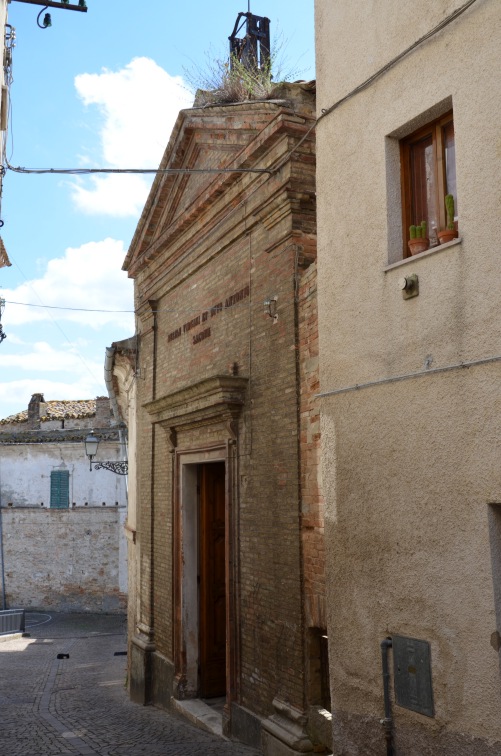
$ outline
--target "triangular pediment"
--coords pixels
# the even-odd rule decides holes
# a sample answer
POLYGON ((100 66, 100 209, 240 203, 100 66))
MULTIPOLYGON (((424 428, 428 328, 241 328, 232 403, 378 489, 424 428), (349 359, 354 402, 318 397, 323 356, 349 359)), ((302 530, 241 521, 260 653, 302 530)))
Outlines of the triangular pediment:
MULTIPOLYGON (((283 108, 284 104, 276 102, 254 102, 232 105, 191 109, 180 112, 159 169, 188 169, 196 173, 158 174, 155 178, 123 267, 133 276, 149 259, 148 250, 154 246, 161 236, 165 238, 169 229, 193 214, 193 208, 198 205, 202 206, 205 198, 216 192, 223 176, 217 169, 226 168, 252 167, 253 160, 250 154, 253 143, 283 108), (205 170, 212 169, 212 173, 205 170)), ((241 174, 224 174, 225 181, 236 180, 241 174)), ((259 162, 259 149, 254 162, 259 162)))

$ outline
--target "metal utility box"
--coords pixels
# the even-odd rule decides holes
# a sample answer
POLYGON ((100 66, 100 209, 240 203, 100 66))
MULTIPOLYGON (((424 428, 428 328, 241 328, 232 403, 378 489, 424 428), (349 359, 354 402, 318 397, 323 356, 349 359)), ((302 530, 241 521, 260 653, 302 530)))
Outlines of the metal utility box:
POLYGON ((394 667, 394 686, 396 701, 398 705, 430 717, 434 716, 433 698, 431 672, 431 655, 430 644, 426 641, 394 635, 392 640, 394 667))

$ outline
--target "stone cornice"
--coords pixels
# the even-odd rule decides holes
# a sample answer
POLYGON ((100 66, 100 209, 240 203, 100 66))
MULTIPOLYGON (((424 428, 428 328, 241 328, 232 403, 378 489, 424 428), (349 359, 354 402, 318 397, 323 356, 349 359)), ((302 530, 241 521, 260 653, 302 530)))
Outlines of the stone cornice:
MULTIPOLYGON (((172 223, 150 243, 144 246, 136 234, 123 266, 128 272, 130 277, 134 277, 147 265, 161 253, 164 248, 190 227, 195 227, 204 213, 237 181, 245 174, 233 173, 218 175, 201 193, 187 209, 174 218, 172 223)), ((235 157, 232 168, 252 168, 279 138, 285 135, 301 138, 306 132, 313 117, 309 119, 282 109, 270 114, 274 116, 271 120, 247 146, 235 157)), ((159 185, 155 193, 150 195, 151 200, 147 205, 149 216, 154 210, 154 206, 159 200, 158 194, 161 190, 159 185)), ((146 226, 146 218, 143 218, 142 226, 146 226)), ((248 179, 242 184, 242 188, 248 183, 248 179)), ((275 159, 280 159, 281 155, 277 155, 275 159)), ((310 139, 314 139, 313 133, 310 139)))
POLYGON ((230 422, 240 414, 243 405, 248 379, 244 377, 226 375, 211 377, 173 392, 143 405, 153 422, 160 422, 164 427, 176 430, 208 424, 219 421, 230 422))
MULTIPOLYGON (((242 103, 216 105, 209 107, 193 108, 180 111, 159 167, 163 169, 169 167, 176 168, 183 167, 183 163, 187 150, 187 140, 193 132, 196 122, 203 128, 202 124, 209 119, 214 123, 215 128, 227 128, 227 119, 238 115, 243 116, 248 115, 253 122, 260 117, 267 117, 271 120, 278 111, 286 109, 291 110, 298 109, 302 115, 305 111, 314 117, 314 106, 310 98, 309 105, 297 103, 297 91, 294 97, 294 90, 298 88, 294 85, 286 87, 288 100, 260 101, 249 101, 242 103)), ((123 270, 128 270, 137 250, 141 250, 144 242, 144 236, 159 199, 159 195, 165 191, 165 187, 173 184, 179 177, 157 174, 154 181, 142 213, 123 266, 123 270)), ((300 90, 311 91, 309 87, 299 87, 300 90)), ((187 182, 187 177, 182 179, 180 183, 187 182)))

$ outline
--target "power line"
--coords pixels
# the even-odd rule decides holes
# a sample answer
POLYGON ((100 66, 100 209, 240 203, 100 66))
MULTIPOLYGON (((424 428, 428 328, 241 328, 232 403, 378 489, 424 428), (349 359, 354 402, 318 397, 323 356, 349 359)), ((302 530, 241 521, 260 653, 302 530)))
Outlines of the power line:
POLYGON ((52 309, 74 311, 90 312, 107 313, 130 313, 132 314, 136 311, 132 310, 109 310, 101 309, 79 308, 59 306, 55 306, 40 304, 11 301, 9 300, 3 300, 8 304, 29 307, 34 307, 48 309, 52 309))
MULTIPOLYGON (((97 377, 93 373, 86 361, 77 348, 76 350, 76 355, 88 373, 91 377, 93 381, 98 382, 97 377)), ((18 269, 25 280, 26 284, 41 301, 41 298, 33 287, 18 263, 14 258, 13 263, 18 269)), ((53 324, 60 332, 69 345, 73 346, 73 345, 69 338, 57 320, 55 320, 50 314, 49 316, 53 324)), ((43 303, 40 307, 47 307, 43 303)))
POLYGON ((186 168, 137 168, 139 169, 127 168, 122 169, 114 168, 85 168, 63 169, 46 168, 40 169, 30 169, 23 167, 13 167, 6 159, 6 165, 7 169, 15 173, 40 175, 44 174, 71 175, 110 174, 154 174, 169 175, 202 174, 252 173, 272 175, 273 170, 268 168, 194 168, 190 169, 186 168))
MULTIPOLYGON (((137 314, 138 310, 117 310, 85 308, 80 308, 49 305, 32 303, 18 302, 10 300, 1 300, 7 304, 28 307, 34 307, 44 309, 53 309, 57 310, 81 312, 115 314, 137 314)), ((208 306, 177 308, 156 308, 151 311, 155 313, 164 312, 169 312, 173 314, 180 314, 194 312, 199 312, 215 310, 217 306, 213 304, 208 306)), ((218 310, 218 312, 223 310, 232 309, 236 307, 242 306, 243 302, 236 302, 227 307, 223 304, 218 310)))
POLYGON ((216 174, 233 173, 262 173, 270 175, 276 174, 304 142, 315 128, 318 123, 347 101, 367 88, 420 45, 427 41, 459 17, 478 0, 467 0, 467 2, 444 19, 432 29, 413 43, 403 51, 347 94, 330 106, 322 110, 321 114, 298 142, 274 168, 206 168, 188 169, 184 168, 132 169, 93 168, 63 169, 31 169, 11 166, 7 160, 6 165, 8 170, 18 173, 29 174, 65 174, 74 175, 97 174, 168 174, 176 175, 206 173, 216 174))
POLYGON ((310 128, 290 151, 278 164, 274 169, 274 173, 278 172, 288 160, 293 153, 297 151, 315 128, 319 122, 329 115, 347 101, 370 86, 373 82, 377 80, 420 45, 431 38, 455 20, 478 0, 467 0, 466 3, 440 22, 438 25, 421 37, 407 48, 343 97, 327 108, 322 109, 321 114, 314 122, 310 128))
POLYGON ((330 106, 322 110, 321 114, 298 142, 274 168, 141 168, 137 169, 93 168, 58 169, 51 168, 31 169, 19 166, 14 167, 4 157, 7 170, 22 174, 41 175, 45 174, 66 175, 117 174, 143 174, 180 175, 199 174, 252 173, 273 175, 277 173, 289 159, 291 155, 295 153, 309 136, 319 122, 347 101, 368 87, 424 42, 428 40, 455 20, 473 5, 478 0, 468 0, 465 4, 452 13, 437 25, 347 94, 330 106))

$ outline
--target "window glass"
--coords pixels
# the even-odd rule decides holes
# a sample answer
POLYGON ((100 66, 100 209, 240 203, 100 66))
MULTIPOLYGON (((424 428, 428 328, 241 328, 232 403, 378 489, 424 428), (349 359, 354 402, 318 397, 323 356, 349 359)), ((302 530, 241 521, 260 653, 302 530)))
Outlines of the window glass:
MULTIPOLYGON (((446 216, 445 199, 447 194, 453 194, 455 205, 455 231, 458 232, 458 204, 456 183, 455 139, 452 111, 414 132, 401 141, 402 217, 403 237, 402 241, 404 258, 410 255, 409 243, 411 226, 419 226, 423 220, 427 223, 427 244, 434 246, 444 242, 445 237, 441 232, 446 230, 447 220, 446 216)), ((418 254, 426 249, 421 248, 413 254, 418 254)))
POLYGON ((453 122, 451 121, 443 127, 443 140, 445 159, 446 185, 446 193, 454 195, 455 207, 455 221, 458 217, 458 209, 456 185, 455 143, 453 122))
POLYGON ((424 219, 427 223, 428 228, 435 227, 438 221, 436 210, 436 194, 437 190, 435 176, 435 166, 433 140, 431 134, 417 142, 410 145, 411 179, 411 224, 419 225, 424 219))

